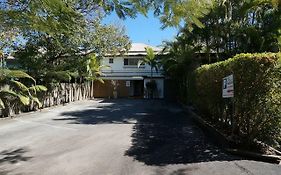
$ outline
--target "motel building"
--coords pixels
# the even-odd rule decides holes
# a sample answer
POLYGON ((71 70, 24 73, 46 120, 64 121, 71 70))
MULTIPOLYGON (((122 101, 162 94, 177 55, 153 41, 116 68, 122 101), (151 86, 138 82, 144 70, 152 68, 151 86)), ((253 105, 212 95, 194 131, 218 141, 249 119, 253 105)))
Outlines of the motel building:
POLYGON ((145 48, 149 47, 153 49, 155 53, 155 55, 160 53, 163 49, 161 48, 151 46, 141 43, 133 43, 131 49, 126 53, 121 56, 107 56, 101 60, 101 65, 107 65, 110 67, 101 69, 103 73, 102 78, 104 83, 95 82, 95 88, 94 96, 104 98, 148 98, 149 94, 147 89, 146 84, 152 80, 155 81, 156 87, 153 93, 153 98, 157 98, 161 99, 164 98, 164 80, 163 71, 161 68, 157 71, 153 68, 153 73, 151 78, 151 67, 147 64, 142 65, 138 67, 138 62, 146 56, 146 52, 145 48))

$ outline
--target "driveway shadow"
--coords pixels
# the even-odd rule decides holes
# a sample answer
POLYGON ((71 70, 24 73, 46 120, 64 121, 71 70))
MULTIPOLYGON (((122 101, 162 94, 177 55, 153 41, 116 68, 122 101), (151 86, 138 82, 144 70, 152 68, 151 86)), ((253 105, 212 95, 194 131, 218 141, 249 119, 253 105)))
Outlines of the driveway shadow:
POLYGON ((0 152, 0 165, 6 163, 14 164, 22 161, 27 161, 33 157, 24 156, 24 155, 27 151, 27 149, 25 148, 17 148, 19 149, 5 150, 0 152))
POLYGON ((87 109, 75 111, 65 112, 61 113, 62 118, 56 118, 52 120, 59 121, 69 121, 69 124, 86 124, 90 125, 101 124, 135 124, 137 120, 138 120, 147 114, 145 104, 145 103, 149 101, 143 100, 135 100, 120 99, 116 100, 102 100, 97 107, 96 104, 92 106, 87 106, 87 109))
POLYGON ((90 125, 103 124, 133 124, 132 144, 130 148, 124 154, 148 165, 155 165, 159 166, 168 164, 193 163, 213 161, 224 161, 239 160, 239 158, 224 153, 221 149, 214 145, 211 138, 207 138, 200 128, 185 114, 184 114, 179 106, 160 100, 133 100, 120 99, 116 100, 104 100, 98 104, 93 104, 93 106, 87 106, 85 110, 73 111, 61 113, 61 117, 52 120, 61 121, 69 121, 69 124, 86 124, 90 125))
POLYGON ((211 139, 206 137, 200 128, 197 127, 189 117, 180 112, 173 113, 168 110, 163 110, 159 111, 154 111, 153 115, 146 116, 138 121, 134 128, 134 132, 132 135, 132 146, 126 151, 125 155, 130 156, 139 161, 143 162, 148 165, 153 165, 160 166, 170 164, 177 164, 194 163, 214 161, 225 161, 238 160, 238 157, 231 156, 223 152, 221 149, 214 145, 211 139))

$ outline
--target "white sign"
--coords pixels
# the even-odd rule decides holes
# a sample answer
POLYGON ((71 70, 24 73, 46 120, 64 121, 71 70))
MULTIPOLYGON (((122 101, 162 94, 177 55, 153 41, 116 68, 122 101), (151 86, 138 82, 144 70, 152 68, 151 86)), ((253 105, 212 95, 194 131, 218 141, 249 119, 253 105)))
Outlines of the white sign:
POLYGON ((126 87, 130 87, 130 81, 126 81, 126 87))
POLYGON ((231 76, 228 76, 224 78, 223 79, 222 95, 223 98, 230 98, 234 97, 234 86, 233 75, 229 75, 231 76))

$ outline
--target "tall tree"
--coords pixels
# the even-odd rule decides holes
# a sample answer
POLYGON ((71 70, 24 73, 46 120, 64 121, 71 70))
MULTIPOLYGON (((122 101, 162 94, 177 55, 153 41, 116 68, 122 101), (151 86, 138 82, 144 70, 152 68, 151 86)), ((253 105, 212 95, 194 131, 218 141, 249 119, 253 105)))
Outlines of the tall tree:
MULTIPOLYGON (((26 40, 29 40, 30 36, 34 37, 34 35, 45 35, 46 38, 50 38, 58 40, 66 40, 63 38, 73 36, 77 38, 77 32, 83 40, 86 36, 80 35, 90 31, 93 35, 96 26, 100 22, 101 16, 115 11, 121 19, 127 16, 134 17, 136 11, 131 3, 117 0, 116 1, 104 0, 91 0, 87 1, 83 0, 35 0, 37 1, 29 0, 4 0, 0 2, 0 49, 7 51, 11 50, 11 46, 15 46, 15 42, 11 42, 10 37, 7 37, 7 33, 11 33, 11 31, 16 31, 19 39, 16 43, 20 41, 24 44, 26 40), (8 43, 4 41, 9 41, 9 45, 8 43)), ((79 40, 75 41, 79 43, 79 40)))
POLYGON ((109 13, 115 10, 119 17, 124 18, 127 16, 134 16, 136 11, 134 9, 131 3, 117 0, 113 1, 107 0, 62 0, 35 0, 37 1, 29 0, 2 0, 0 3, 0 12, 1 26, 4 26, 6 28, 19 28, 22 30, 32 30, 44 32, 50 34, 50 35, 59 33, 60 34, 70 33, 74 33, 82 27, 86 25, 85 18, 90 18, 96 15, 97 12, 105 13, 109 13))
POLYGON ((146 52, 146 56, 143 59, 138 62, 138 67, 139 67, 144 64, 148 64, 150 66, 151 72, 151 78, 153 78, 153 69, 155 69, 158 73, 158 69, 160 65, 160 63, 157 56, 155 54, 153 49, 149 47, 147 47, 145 48, 146 52))
POLYGON ((193 89, 189 87, 192 86, 192 71, 201 64, 214 62, 227 59, 238 53, 271 52, 276 52, 280 51, 281 35, 280 31, 281 27, 281 14, 280 1, 262 0, 255 0, 251 1, 245 0, 216 0, 208 14, 201 18, 200 20, 204 27, 193 26, 193 30, 191 30, 188 23, 181 29, 178 35, 173 42, 165 44, 167 49, 170 53, 167 57, 164 65, 165 73, 175 81, 179 90, 180 94, 178 94, 182 101, 188 102, 188 95, 192 95, 192 92, 186 92, 193 89))
POLYGON ((225 54, 224 59, 232 56, 238 53, 245 52, 263 52, 267 51, 276 52, 279 50, 278 43, 278 38, 280 37, 281 19, 281 10, 267 1, 228 0, 224 1, 217 1, 217 5, 212 9, 210 13, 203 18, 201 20, 205 28, 195 27, 191 33, 187 25, 180 33, 181 40, 185 40, 185 43, 189 44, 197 48, 202 48, 198 51, 209 54, 212 53, 225 54))
POLYGON ((203 25, 200 21, 199 18, 204 17, 212 8, 214 3, 213 1, 215 0, 131 0, 138 10, 144 14, 148 14, 146 13, 150 10, 153 10, 155 15, 159 17, 163 25, 163 28, 170 26, 178 26, 183 23, 188 25, 189 29, 192 30, 194 24, 199 27, 203 27, 203 25))
POLYGON ((52 36, 40 33, 32 33, 29 36, 25 47, 19 48, 15 54, 17 58, 20 67, 28 71, 33 76, 39 75, 50 70, 58 71, 63 70, 77 71, 81 74, 86 71, 84 66, 90 54, 96 54, 98 59, 106 54, 116 54, 127 50, 130 46, 129 38, 124 33, 124 29, 111 25, 101 25, 100 19, 96 19, 88 24, 87 28, 81 31, 71 35, 57 36, 58 35, 52 36))

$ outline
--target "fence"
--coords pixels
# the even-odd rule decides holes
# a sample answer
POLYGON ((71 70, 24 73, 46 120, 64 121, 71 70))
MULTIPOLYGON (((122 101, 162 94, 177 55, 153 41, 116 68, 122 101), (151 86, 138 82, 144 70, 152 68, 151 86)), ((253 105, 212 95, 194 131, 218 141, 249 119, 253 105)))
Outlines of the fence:
MULTIPOLYGON (((39 93, 37 95, 42 105, 41 109, 54 106, 81 100, 84 100, 94 98, 93 91, 94 93, 94 83, 92 82, 86 82, 81 84, 75 83, 60 83, 55 86, 51 88, 48 88, 48 91, 39 93)), ((38 105, 32 102, 29 106, 16 105, 10 106, 9 105, 9 109, 5 109, 9 111, 9 115, 14 116, 12 115, 18 114, 22 112, 27 112, 34 111, 38 110, 38 105)), ((4 111, 3 109, 1 110, 0 111, 0 117, 4 117, 4 111)))

